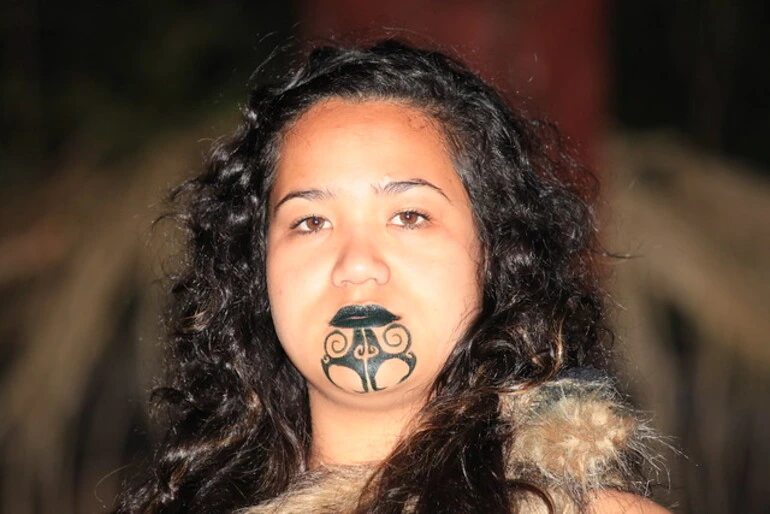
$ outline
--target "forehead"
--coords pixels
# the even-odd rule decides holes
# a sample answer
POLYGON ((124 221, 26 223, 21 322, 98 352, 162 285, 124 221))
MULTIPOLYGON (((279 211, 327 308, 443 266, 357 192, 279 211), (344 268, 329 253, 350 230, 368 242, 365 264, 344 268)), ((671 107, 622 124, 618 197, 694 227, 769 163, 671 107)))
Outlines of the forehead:
MULTIPOLYGON (((321 131, 332 136, 337 132, 345 130, 357 131, 362 136, 384 135, 409 132, 435 138, 437 143, 441 143, 441 131, 438 123, 417 108, 395 100, 361 100, 338 98, 330 98, 317 103, 300 116, 287 131, 284 139, 285 143, 311 133, 321 131)), ((315 134, 317 138, 321 134, 315 134)))
POLYGON ((279 153, 275 191, 285 188, 288 184, 312 186, 317 182, 320 187, 330 181, 366 178, 376 183, 412 178, 460 183, 438 123, 416 108, 404 104, 386 100, 354 101, 330 99, 316 105, 301 116, 284 135, 279 153))

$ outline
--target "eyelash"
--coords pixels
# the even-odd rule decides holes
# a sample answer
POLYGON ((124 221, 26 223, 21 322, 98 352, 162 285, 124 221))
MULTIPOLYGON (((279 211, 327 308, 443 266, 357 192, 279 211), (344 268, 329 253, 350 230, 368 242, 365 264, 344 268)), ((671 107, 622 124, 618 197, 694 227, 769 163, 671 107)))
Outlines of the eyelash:
MULTIPOLYGON (((396 212, 391 216, 390 220, 392 220, 399 216, 406 214, 416 215, 423 219, 418 221, 414 224, 394 224, 397 226, 401 227, 406 230, 413 230, 426 223, 429 223, 432 219, 430 215, 422 211, 414 209, 409 209, 396 212)), ((301 218, 291 223, 290 228, 291 230, 303 235, 312 234, 320 231, 323 227, 312 229, 300 229, 302 224, 311 220, 317 219, 323 222, 323 224, 328 223, 328 219, 318 215, 309 215, 301 218)))
POLYGON ((299 229, 302 224, 310 220, 317 219, 323 222, 324 224, 328 222, 328 220, 322 216, 316 215, 309 215, 301 218, 291 223, 290 229, 299 233, 300 234, 311 234, 317 232, 323 228, 309 229, 307 230, 303 229, 299 229))
POLYGON ((397 217, 401 215, 407 214, 411 214, 419 216, 422 220, 414 224, 409 225, 405 224, 396 226, 402 227, 407 230, 411 230, 415 229, 424 224, 429 223, 432 219, 428 213, 419 210, 413 209, 408 209, 395 213, 390 219, 392 220, 397 217))

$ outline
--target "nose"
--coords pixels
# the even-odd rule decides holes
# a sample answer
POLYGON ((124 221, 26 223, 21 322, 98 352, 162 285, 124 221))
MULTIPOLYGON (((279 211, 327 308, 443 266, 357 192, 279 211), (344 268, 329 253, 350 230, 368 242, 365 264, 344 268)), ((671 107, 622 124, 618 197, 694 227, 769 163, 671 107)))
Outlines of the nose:
POLYGON ((363 284, 370 281, 379 285, 385 285, 390 280, 390 269, 374 236, 360 233, 349 236, 341 245, 332 273, 332 283, 338 287, 363 284))

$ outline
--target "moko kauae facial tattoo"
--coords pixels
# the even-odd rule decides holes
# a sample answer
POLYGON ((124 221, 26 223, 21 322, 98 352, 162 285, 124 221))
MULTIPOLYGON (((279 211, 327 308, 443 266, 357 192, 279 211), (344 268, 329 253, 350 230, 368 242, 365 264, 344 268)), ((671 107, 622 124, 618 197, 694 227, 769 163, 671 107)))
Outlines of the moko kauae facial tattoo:
POLYGON ((411 334, 404 325, 395 322, 401 319, 380 305, 350 305, 341 308, 328 324, 335 329, 326 338, 324 344, 324 355, 320 362, 329 381, 342 389, 350 389, 343 385, 351 382, 342 380, 347 375, 354 373, 360 380, 360 388, 354 387, 352 391, 358 393, 369 393, 384 390, 405 380, 413 373, 417 360, 411 349, 411 334))

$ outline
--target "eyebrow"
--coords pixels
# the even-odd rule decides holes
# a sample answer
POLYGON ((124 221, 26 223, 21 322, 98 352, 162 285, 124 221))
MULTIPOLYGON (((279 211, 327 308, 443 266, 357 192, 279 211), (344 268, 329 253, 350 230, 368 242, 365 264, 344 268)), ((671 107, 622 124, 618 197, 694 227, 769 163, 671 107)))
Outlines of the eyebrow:
POLYGON ((273 209, 273 216, 277 213, 278 209, 286 202, 293 199, 300 198, 317 201, 329 199, 334 197, 334 194, 330 190, 314 189, 306 189, 304 190, 297 190, 289 192, 278 201, 273 209))
POLYGON ((374 186, 375 192, 389 194, 396 194, 401 193, 416 187, 427 187, 436 191, 442 195, 445 199, 451 203, 451 201, 442 189, 428 181, 418 178, 408 180, 391 182, 383 186, 374 186))
MULTIPOLYGON (((428 181, 418 178, 391 182, 383 186, 375 185, 372 186, 376 194, 380 194, 393 195, 405 192, 416 187, 427 187, 438 192, 451 204, 452 202, 442 189, 428 181)), ((283 196, 276 204, 272 211, 274 216, 282 205, 290 200, 300 198, 314 201, 327 200, 332 198, 336 195, 327 189, 305 189, 292 191, 283 196)))

